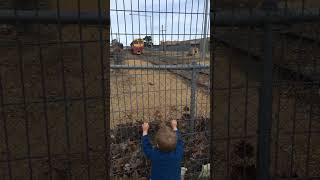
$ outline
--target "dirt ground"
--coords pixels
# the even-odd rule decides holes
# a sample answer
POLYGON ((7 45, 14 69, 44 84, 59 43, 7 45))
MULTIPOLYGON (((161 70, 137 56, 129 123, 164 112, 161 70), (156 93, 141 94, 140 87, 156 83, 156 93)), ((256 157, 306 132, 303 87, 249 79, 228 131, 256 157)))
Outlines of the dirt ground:
MULTIPOLYGON (((262 71, 260 62, 253 62, 246 57, 236 52, 230 53, 229 49, 221 47, 216 48, 214 84, 215 84, 214 97, 214 117, 211 119, 214 125, 215 143, 215 151, 219 156, 214 166, 217 177, 223 178, 227 168, 228 142, 230 142, 229 150, 231 153, 234 149, 234 145, 247 136, 246 141, 256 148, 257 135, 256 133, 258 120, 259 94, 259 88, 261 80, 262 71), (248 88, 246 91, 246 83, 248 83, 248 88), (229 81, 231 88, 229 92, 229 81)), ((288 95, 290 88, 285 86, 281 87, 276 86, 274 89, 273 111, 272 152, 272 170, 276 174, 285 176, 289 174, 291 167, 290 168, 291 159, 293 159, 293 171, 300 175, 305 174, 305 166, 307 154, 307 146, 305 142, 308 141, 308 137, 309 105, 299 102, 295 105, 295 98, 288 95), (280 97, 280 105, 278 100, 280 97), (294 145, 293 152, 291 150, 294 145), (279 136, 276 135, 279 131, 279 136)), ((316 177, 318 174, 317 165, 319 154, 317 140, 318 134, 311 134, 312 140, 309 148, 313 158, 309 160, 309 168, 316 177)), ((311 131, 316 131, 320 124, 316 121, 317 117, 313 117, 314 121, 311 131)), ((170 73, 166 73, 167 78, 166 82, 173 81, 175 86, 176 77, 172 79, 170 73)), ((154 77, 151 73, 151 77, 147 75, 145 81, 148 82, 154 77)), ((144 64, 145 62, 135 60, 136 64, 144 64)), ((133 60, 128 60, 126 64, 133 64, 133 60)), ((161 75, 157 82, 162 82, 160 77, 165 78, 161 75)), ((161 55, 170 57, 170 53, 161 55)), ((159 72, 156 72, 155 78, 159 76, 159 72)), ((147 92, 147 87, 143 86, 145 91, 147 92)), ((234 158, 230 152, 230 159, 234 158)), ((143 72, 135 72, 140 75, 143 72)), ((167 86, 173 86, 168 83, 167 86)), ((197 103, 203 103, 198 101, 197 103)))
MULTIPOLYGON (((103 103, 101 85, 101 63, 99 43, 84 43, 82 47, 78 43, 64 44, 60 50, 58 43, 37 45, 37 40, 40 36, 41 41, 45 43, 57 40, 46 34, 41 35, 27 34, 19 40, 25 43, 20 49, 16 46, 17 42, 14 37, 1 44, 0 50, 3 55, 0 59, 1 84, 3 89, 0 96, 5 106, 1 106, 1 128, 0 139, 1 179, 8 179, 8 165, 5 161, 9 152, 10 155, 13 179, 24 179, 29 176, 32 169, 34 179, 48 179, 51 173, 54 179, 64 179, 70 171, 75 179, 85 179, 87 175, 87 164, 90 164, 90 171, 93 179, 103 179, 106 170, 97 167, 104 167, 103 152, 105 145, 105 134, 103 112, 103 103), (46 156, 51 153, 51 162, 46 156), (31 170, 29 166, 28 155, 30 158, 31 170), (7 136, 8 152, 5 141, 7 136), (85 157, 88 152, 90 160, 85 157), (41 60, 44 64, 42 72, 41 60), (63 66, 61 59, 65 60, 63 66), (24 95, 22 90, 24 84, 24 95), (84 53, 81 54, 81 47, 84 53), (81 76, 84 75, 84 82, 81 76), (3 129, 6 124, 6 131, 3 129), (84 95, 88 98, 83 99, 84 95)), ((78 36, 69 33, 73 30, 65 28, 63 36, 64 40, 77 40, 78 36)), ((86 39, 94 37, 87 34, 86 39)))
MULTIPOLYGON (((119 123, 126 123, 126 117, 130 117, 133 119, 142 119, 151 120, 152 116, 159 110, 164 119, 181 118, 185 106, 190 107, 190 102, 191 93, 190 82, 187 81, 167 71, 151 70, 120 70, 122 71, 113 70, 111 77, 111 111, 112 125, 119 123)), ((199 116, 208 117, 210 108, 209 97, 206 89, 198 89, 196 96, 196 115, 199 116)), ((133 65, 147 65, 147 62, 140 60, 127 59, 124 64, 133 65)))

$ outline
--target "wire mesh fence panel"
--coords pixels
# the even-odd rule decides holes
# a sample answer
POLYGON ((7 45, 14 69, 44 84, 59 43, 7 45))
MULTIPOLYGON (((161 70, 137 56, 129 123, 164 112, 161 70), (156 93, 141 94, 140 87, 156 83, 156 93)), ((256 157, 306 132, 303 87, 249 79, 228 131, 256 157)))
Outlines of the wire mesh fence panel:
POLYGON ((108 3, 104 1, 68 1, 54 0, 40 1, 9 1, 1 14, 1 37, 0 50, 3 55, 0 59, 1 65, 0 69, 1 131, 0 159, 1 163, 0 178, 5 180, 18 179, 106 179, 108 172, 106 157, 107 147, 107 131, 108 127, 106 109, 108 108, 106 96, 108 62, 106 57, 109 52, 107 48, 108 30, 104 20, 108 3), (82 13, 89 11, 96 19, 96 24, 89 23, 83 18, 89 14, 82 13), (13 16, 8 18, 5 14, 13 16))
POLYGON ((199 175, 203 165, 209 163, 209 137, 208 128, 210 107, 209 98, 209 69, 210 59, 208 47, 209 29, 209 1, 201 0, 153 1, 137 0, 130 0, 116 1, 112 0, 110 12, 111 24, 110 36, 111 44, 111 78, 110 82, 111 92, 111 136, 112 140, 111 151, 112 179, 119 179, 124 178, 133 179, 148 178, 150 174, 150 163, 145 157, 140 149, 141 129, 141 123, 145 121, 150 122, 152 140, 154 134, 162 123, 168 123, 174 119, 178 119, 178 127, 182 132, 183 139, 185 143, 185 155, 181 167, 187 168, 184 179, 196 179, 199 175), (198 144, 197 148, 194 144, 198 144))
POLYGON ((113 0, 109 1, 61 0, 8 1, 0 0, 0 50, 3 55, 0 60, 0 179, 146 179, 150 177, 151 162, 145 158, 140 146, 142 121, 150 122, 150 136, 155 146, 154 136, 158 128, 176 118, 184 141, 184 158, 181 164, 184 179, 209 179, 208 168, 212 179, 319 179, 319 114, 319 39, 320 3, 315 0, 281 0, 247 1, 222 0, 212 2, 210 21, 213 27, 209 23, 209 0, 113 0))
POLYGON ((215 179, 319 179, 319 169, 315 162, 320 162, 317 154, 319 133, 313 128, 318 128, 318 113, 319 79, 318 56, 319 42, 317 34, 319 21, 317 12, 320 6, 319 2, 298 0, 294 1, 281 0, 277 1, 268 0, 264 1, 233 1, 215 1, 212 11, 211 21, 214 25, 212 29, 214 40, 211 50, 213 54, 212 70, 213 76, 213 97, 212 128, 213 163, 211 171, 215 179), (315 15, 308 20, 303 17, 315 15))

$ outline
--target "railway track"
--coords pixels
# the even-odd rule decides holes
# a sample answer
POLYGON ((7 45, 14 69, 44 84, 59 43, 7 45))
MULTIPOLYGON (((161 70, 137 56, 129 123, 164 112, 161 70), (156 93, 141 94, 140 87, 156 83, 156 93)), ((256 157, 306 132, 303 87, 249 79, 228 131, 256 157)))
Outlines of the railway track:
MULTIPOLYGON (((314 54, 312 53, 306 54, 306 50, 299 50, 301 47, 300 43, 303 43, 303 49, 313 49, 314 53, 315 44, 319 41, 310 37, 302 36, 289 32, 282 32, 275 35, 275 64, 275 70, 277 73, 279 80, 282 82, 289 81, 287 82, 297 81, 310 83, 319 84, 320 76, 315 75, 315 73, 320 72, 320 70, 316 69, 313 62, 308 61, 308 63, 304 62, 308 59, 312 59, 312 57, 303 58, 301 54, 305 53, 305 56, 314 54), (280 37, 285 35, 289 41, 288 45, 285 47, 288 55, 288 57, 283 58, 280 54, 281 46, 283 46, 280 41, 278 41, 280 37), (303 64, 295 63, 297 57, 301 59, 305 59, 303 64), (293 43, 298 40, 300 40, 297 47, 294 46, 298 43, 293 43), (313 71, 309 70, 315 68, 313 71)), ((264 37, 260 37, 256 38, 258 42, 252 43, 253 48, 248 48, 250 47, 236 42, 246 42, 243 40, 232 39, 236 36, 232 34, 229 39, 225 38, 226 34, 223 36, 215 36, 214 38, 218 44, 221 44, 226 47, 234 50, 246 56, 250 56, 252 60, 254 60, 262 65, 263 51, 262 53, 261 40, 264 37), (256 46, 260 43, 260 47, 256 46)), ((184 63, 191 63, 191 57, 177 56, 164 56, 157 52, 146 55, 138 56, 127 53, 127 57, 134 59, 140 59, 151 63, 157 65, 164 65, 184 63)), ((209 70, 206 69, 202 70, 197 70, 198 75, 197 86, 208 89, 209 87, 209 70)), ((169 71, 191 82, 192 77, 190 71, 184 71, 181 70, 177 71, 169 71)), ((318 69, 320 66, 317 66, 318 69)))
MULTIPOLYGON (((291 54, 286 59, 281 61, 279 54, 279 52, 275 51, 275 68, 278 73, 279 79, 275 82, 275 86, 281 86, 282 90, 285 91, 289 90, 293 92, 285 96, 285 98, 296 98, 296 96, 303 96, 311 87, 320 86, 320 77, 306 73, 311 70, 301 68, 313 63, 308 59, 313 59, 308 55, 317 56, 317 53, 305 54, 310 51, 314 52, 320 49, 317 45, 319 41, 310 37, 300 36, 298 34, 294 34, 290 32, 280 33, 275 36, 276 41, 282 36, 285 36, 288 41, 286 47, 287 54, 291 54), (290 64, 286 64, 286 60, 293 63, 298 59, 289 59, 297 57, 306 61, 303 65, 298 63, 290 67, 290 64), (296 88, 304 89, 303 92, 295 89, 296 88), (307 56, 305 58, 301 55, 307 56), (303 46, 302 50, 299 49, 303 46)), ((127 53, 128 57, 132 59, 137 59, 149 62, 156 65, 171 65, 185 62, 190 63, 187 57, 184 61, 183 56, 174 57, 164 56, 157 53, 138 56, 127 53)), ((221 39, 216 39, 218 43, 223 45, 223 47, 231 49, 245 56, 251 56, 251 60, 262 64, 263 53, 256 48, 246 49, 246 46, 242 46, 238 44, 232 43, 235 41, 229 41, 221 39)), ((311 98, 299 98, 299 101, 304 105, 297 107, 297 113, 297 117, 305 117, 305 113, 299 113, 298 111, 304 109, 314 103, 314 115, 318 117, 320 114, 320 106, 317 102, 320 98, 320 93, 314 93, 311 98), (314 101, 312 103, 308 100, 314 101)), ((206 70, 198 70, 197 86, 205 90, 209 93, 209 70, 205 69, 206 70)), ((190 82, 192 79, 191 71, 180 70, 167 70, 170 72, 190 82)), ((279 50, 282 45, 280 41, 274 43, 275 49, 279 50)), ((241 86, 232 87, 229 89, 236 89, 247 88, 243 85, 241 86)), ((226 87, 227 88, 219 88, 216 90, 227 90, 230 88, 226 87)), ((219 56, 226 56, 225 51, 224 54, 220 54, 219 56)), ((315 68, 314 71, 319 73, 320 71, 315 68)), ((257 88, 261 85, 259 84, 253 88, 257 88)), ((247 87, 252 89, 253 87, 247 87)))
MULTIPOLYGON (((174 62, 178 59, 175 57, 160 56, 156 54, 154 56, 150 55, 152 56, 139 55, 139 56, 127 54, 126 56, 130 58, 137 59, 152 63, 152 64, 157 65, 175 65, 178 63, 171 63, 174 62)), ((197 80, 196 82, 197 86, 206 90, 210 89, 209 88, 209 70, 197 70, 198 74, 199 74, 197 80), (204 77, 199 77, 199 76, 206 76, 204 77)), ((189 82, 191 82, 192 78, 192 76, 191 71, 183 70, 167 70, 170 72, 188 81, 189 82)))
MULTIPOLYGON (((274 44, 274 63, 276 71, 278 74, 277 81, 280 83, 275 83, 276 86, 281 86, 283 90, 287 92, 284 98, 293 99, 298 100, 301 105, 297 105, 296 110, 296 115, 297 119, 304 119, 306 116, 306 112, 309 113, 306 109, 313 105, 313 111, 314 119, 320 115, 320 69, 319 62, 320 53, 319 38, 316 38, 309 36, 291 32, 282 32, 275 35, 274 44), (281 38, 285 38, 285 43, 281 42, 281 38), (318 86, 319 92, 316 91, 318 86), (284 56, 280 55, 284 52, 284 56)), ((251 56, 251 59, 262 63, 263 56, 262 47, 247 49, 248 46, 244 46, 235 43, 236 41, 229 40, 229 41, 219 36, 216 40, 225 46, 245 55, 251 56)), ((260 38, 260 44, 262 44, 262 40, 260 38)))
MULTIPOLYGON (((281 77, 281 79, 288 80, 292 80, 292 77, 296 77, 301 80, 305 82, 316 82, 320 80, 320 77, 318 77, 313 74, 309 74, 310 70, 310 66, 308 67, 306 66, 312 62, 307 63, 303 62, 300 67, 294 60, 298 57, 301 59, 301 53, 304 53, 298 50, 301 49, 301 46, 293 47, 298 44, 293 42, 298 41, 296 36, 293 40, 292 36, 287 35, 291 43, 287 43, 286 51, 290 52, 284 55, 283 57, 280 51, 283 50, 282 47, 281 41, 279 41, 280 35, 284 34, 279 34, 275 35, 274 44, 275 53, 274 58, 274 66, 277 70, 281 77)), ((226 34, 221 36, 218 35, 214 37, 217 43, 221 44, 227 47, 245 55, 249 56, 253 59, 262 63, 263 55, 263 49, 262 45, 263 43, 263 39, 262 35, 258 35, 256 42, 249 45, 241 43, 247 41, 248 41, 249 37, 243 38, 248 40, 232 39, 236 36, 234 35, 231 36, 233 38, 228 38, 226 34)), ((304 41, 302 46, 305 49, 310 49, 310 44, 311 38, 302 37, 303 40, 309 42, 308 46, 304 41)), ((312 57, 308 57, 307 59, 312 59, 312 57)), ((316 70, 316 72, 320 72, 320 70, 316 70)), ((311 53, 307 55, 312 55, 311 53)))

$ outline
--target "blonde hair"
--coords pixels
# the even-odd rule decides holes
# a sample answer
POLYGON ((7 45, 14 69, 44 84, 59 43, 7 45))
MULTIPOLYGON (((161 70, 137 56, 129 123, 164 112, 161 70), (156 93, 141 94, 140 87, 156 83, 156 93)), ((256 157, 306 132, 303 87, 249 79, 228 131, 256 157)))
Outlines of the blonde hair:
POLYGON ((158 146, 158 148, 162 151, 167 152, 172 151, 176 148, 176 144, 177 140, 176 134, 172 129, 167 126, 163 126, 157 131, 156 136, 156 142, 158 146))

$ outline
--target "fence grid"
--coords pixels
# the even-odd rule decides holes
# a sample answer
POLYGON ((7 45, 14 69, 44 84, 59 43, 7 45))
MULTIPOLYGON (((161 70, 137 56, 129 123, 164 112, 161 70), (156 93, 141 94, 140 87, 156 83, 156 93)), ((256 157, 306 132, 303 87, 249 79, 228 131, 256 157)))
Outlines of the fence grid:
POLYGON ((0 60, 0 179, 138 179, 149 178, 150 162, 146 160, 140 148, 141 124, 144 120, 150 122, 152 139, 159 126, 176 118, 185 143, 184 156, 180 166, 186 168, 184 179, 220 179, 320 179, 319 168, 319 130, 320 126, 319 89, 320 85, 319 52, 319 17, 320 3, 315 0, 265 0, 261 2, 242 0, 237 1, 217 0, 212 2, 205 0, 138 0, 84 1, 41 0, 32 2, 0 1, 0 51, 3 55, 0 60), (139 37, 143 43, 143 49, 139 48, 139 37), (210 167, 210 175, 204 170, 210 167))
POLYGON ((142 121, 149 121, 151 125, 151 137, 160 125, 176 118, 183 133, 183 137, 186 142, 185 161, 180 165, 188 169, 185 175, 185 179, 194 179, 199 176, 202 166, 209 162, 209 147, 206 143, 209 139, 207 124, 209 115, 209 56, 207 47, 209 34, 209 22, 208 1, 201 0, 185 1, 142 1, 117 1, 111 2, 110 16, 111 20, 111 31, 112 63, 110 67, 112 71, 111 80, 111 127, 111 136, 115 139, 111 147, 111 156, 119 157, 111 160, 112 169, 111 178, 116 179, 124 177, 135 178, 148 177, 150 165, 145 159, 139 148, 131 148, 139 145, 140 131, 139 127, 142 121), (140 38, 144 40, 144 48, 141 55, 131 43, 140 38), (197 143, 202 147, 197 151, 192 144, 197 143), (124 149, 120 148, 121 143, 128 147, 124 149), (121 160, 127 163, 121 164, 121 160))
POLYGON ((318 161, 318 157, 313 150, 318 148, 315 138, 319 136, 309 124, 317 126, 314 120, 318 117, 313 109, 316 105, 318 93, 314 91, 320 85, 316 74, 319 74, 317 54, 318 44, 318 36, 314 27, 318 27, 319 5, 316 1, 280 1, 264 0, 260 5, 256 2, 242 1, 237 2, 215 1, 214 7, 211 11, 211 34, 214 34, 214 40, 211 44, 212 59, 210 65, 213 74, 211 88, 212 92, 211 103, 215 108, 211 113, 211 154, 211 163, 221 159, 222 167, 214 166, 211 170, 212 179, 236 179, 240 177, 244 179, 319 179, 319 168, 313 163, 318 161), (315 140, 313 145, 309 139, 315 140), (310 160, 311 155, 314 159, 310 160))

